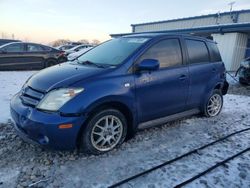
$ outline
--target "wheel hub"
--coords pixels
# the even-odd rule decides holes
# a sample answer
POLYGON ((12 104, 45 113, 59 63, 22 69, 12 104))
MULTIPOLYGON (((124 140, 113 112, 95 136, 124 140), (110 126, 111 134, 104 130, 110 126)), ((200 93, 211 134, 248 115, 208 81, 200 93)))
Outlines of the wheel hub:
POLYGON ((220 112, 222 105, 222 99, 220 95, 218 94, 214 94, 209 100, 207 108, 207 111, 210 116, 215 116, 220 112))
POLYGON ((91 137, 91 141, 94 147, 99 150, 102 151, 106 151, 110 150, 116 146, 119 142, 121 138, 123 129, 122 123, 121 123, 120 119, 115 116, 111 115, 107 115, 107 116, 102 117, 94 126, 92 130, 91 137))

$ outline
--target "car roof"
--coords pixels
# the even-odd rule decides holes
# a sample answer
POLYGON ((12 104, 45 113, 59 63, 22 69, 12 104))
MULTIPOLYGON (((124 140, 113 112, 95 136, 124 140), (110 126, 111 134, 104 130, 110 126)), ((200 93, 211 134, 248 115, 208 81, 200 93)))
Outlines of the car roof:
POLYGON ((50 49, 58 50, 52 47, 37 43, 27 42, 9 42, 11 43, 7 43, 5 44, 0 46, 0 48, 2 48, 8 46, 12 44, 28 44, 39 45, 43 47, 52 48, 50 49))
POLYGON ((12 44, 17 44, 22 43, 24 42, 9 42, 11 43, 7 43, 5 44, 0 46, 0 48, 2 48, 12 44))
POLYGON ((159 38, 167 36, 172 37, 170 36, 178 37, 182 36, 183 37, 188 37, 190 38, 202 40, 210 42, 216 42, 212 40, 207 38, 196 36, 188 34, 177 34, 163 33, 159 33, 151 32, 153 33, 147 32, 149 33, 144 33, 134 34, 122 36, 124 38, 129 38, 140 37, 153 38, 151 39, 155 38, 159 38))
POLYGON ((39 45, 49 47, 51 46, 47 46, 42 44, 29 42, 9 42, 11 43, 7 43, 1 46, 2 47, 3 47, 13 44, 28 44, 39 45))

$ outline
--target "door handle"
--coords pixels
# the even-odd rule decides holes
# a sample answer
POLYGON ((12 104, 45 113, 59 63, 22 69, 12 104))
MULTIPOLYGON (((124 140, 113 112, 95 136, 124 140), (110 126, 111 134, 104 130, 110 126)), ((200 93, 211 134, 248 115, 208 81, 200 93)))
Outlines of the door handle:
POLYGON ((215 73, 216 72, 216 68, 212 68, 212 72, 215 73))
POLYGON ((183 81, 188 77, 186 75, 182 75, 178 78, 182 81, 183 81))

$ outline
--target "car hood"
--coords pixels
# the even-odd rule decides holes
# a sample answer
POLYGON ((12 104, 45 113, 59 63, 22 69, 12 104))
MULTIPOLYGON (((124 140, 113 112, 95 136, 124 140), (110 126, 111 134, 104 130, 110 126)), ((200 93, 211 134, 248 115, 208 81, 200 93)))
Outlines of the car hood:
POLYGON ((35 74, 28 80, 27 85, 37 90, 47 92, 53 89, 63 87, 67 87, 73 84, 78 81, 89 78, 90 77, 104 71, 105 69, 89 66, 80 65, 67 62, 62 64, 61 64, 44 69, 35 74))

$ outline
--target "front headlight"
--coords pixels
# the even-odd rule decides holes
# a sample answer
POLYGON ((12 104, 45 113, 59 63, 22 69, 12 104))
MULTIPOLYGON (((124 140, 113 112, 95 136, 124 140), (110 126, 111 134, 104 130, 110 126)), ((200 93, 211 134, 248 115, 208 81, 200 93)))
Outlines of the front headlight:
POLYGON ((84 90, 83 88, 62 88, 60 89, 51 91, 43 98, 37 106, 38 109, 52 111, 56 111, 61 108, 64 104, 73 98, 78 94, 84 90))

